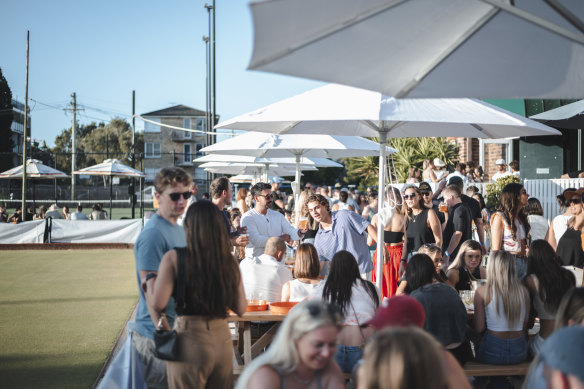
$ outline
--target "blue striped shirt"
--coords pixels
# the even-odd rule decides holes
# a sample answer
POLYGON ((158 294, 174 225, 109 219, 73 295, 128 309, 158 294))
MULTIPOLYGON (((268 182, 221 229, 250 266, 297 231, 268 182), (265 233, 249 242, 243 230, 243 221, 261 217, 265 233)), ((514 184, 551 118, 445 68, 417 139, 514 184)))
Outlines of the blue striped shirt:
POLYGON ((365 232, 370 223, 359 215, 353 211, 345 210, 340 210, 331 214, 332 218, 332 228, 328 230, 319 229, 316 235, 314 245, 318 252, 320 261, 331 261, 335 253, 342 250, 346 250, 352 253, 356 258, 361 273, 366 273, 372 270, 372 262, 369 250, 367 245, 365 232))

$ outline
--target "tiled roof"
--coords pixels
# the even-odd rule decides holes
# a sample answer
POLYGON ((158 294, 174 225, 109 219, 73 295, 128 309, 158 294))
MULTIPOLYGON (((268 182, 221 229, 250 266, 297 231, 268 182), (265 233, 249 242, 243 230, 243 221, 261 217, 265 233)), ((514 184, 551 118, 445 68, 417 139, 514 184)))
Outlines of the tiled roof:
POLYGON ((205 117, 205 111, 198 110, 187 106, 181 105, 177 105, 171 107, 143 114, 141 115, 144 116, 160 117, 169 116, 176 116, 174 117, 182 116, 186 117, 201 116, 205 117))

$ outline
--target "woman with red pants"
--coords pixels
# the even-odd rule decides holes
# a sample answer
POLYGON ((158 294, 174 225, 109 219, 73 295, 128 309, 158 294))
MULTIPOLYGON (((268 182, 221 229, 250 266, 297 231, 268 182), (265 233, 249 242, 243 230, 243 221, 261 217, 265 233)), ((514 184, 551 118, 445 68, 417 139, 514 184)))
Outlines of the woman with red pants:
MULTIPOLYGON (((390 257, 384 257, 384 264, 382 270, 382 298, 390 298, 396 293, 399 276, 400 262, 404 248, 406 222, 406 218, 403 209, 403 203, 400 191, 396 188, 388 186, 386 190, 386 198, 383 211, 373 216, 371 223, 376 229, 379 222, 384 226, 384 242, 390 257)), ((377 250, 373 258, 373 264, 372 281, 376 282, 376 266, 377 250)))

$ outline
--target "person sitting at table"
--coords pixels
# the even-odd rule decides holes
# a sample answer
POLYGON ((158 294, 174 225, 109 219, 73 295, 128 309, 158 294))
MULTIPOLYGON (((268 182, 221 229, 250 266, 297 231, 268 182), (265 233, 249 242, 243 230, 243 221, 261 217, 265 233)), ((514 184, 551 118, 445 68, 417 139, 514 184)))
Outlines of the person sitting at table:
POLYGON ((446 349, 452 353, 461 365, 465 364, 472 354, 470 344, 466 338, 467 318, 466 308, 458 294, 452 287, 442 282, 437 282, 438 278, 433 261, 425 254, 416 254, 409 261, 406 276, 408 288, 412 290, 410 296, 421 302, 426 314, 424 329, 434 336, 446 349))
POLYGON ((365 349, 363 363, 359 368, 358 375, 359 388, 368 389, 398 389, 402 388, 415 389, 443 389, 447 387, 447 378, 443 358, 442 350, 439 343, 430 335, 418 328, 412 326, 405 328, 388 328, 376 334, 375 341, 369 342, 365 349))
POLYGON ((325 282, 321 284, 311 292, 309 299, 322 299, 339 307, 344 315, 344 326, 338 337, 338 344, 335 359, 345 373, 350 373, 357 362, 361 357, 363 352, 362 347, 373 333, 372 328, 361 328, 360 324, 370 319, 374 315, 379 303, 379 298, 375 285, 361 278, 358 266, 354 256, 346 250, 338 251, 333 257, 329 274, 325 282))
POLYGON ((243 372, 237 381, 236 389, 253 389, 276 388, 298 389, 317 388, 345 388, 345 383, 341 370, 333 358, 336 348, 337 336, 343 325, 343 318, 339 309, 332 305, 322 301, 303 301, 292 308, 280 327, 272 343, 266 352, 256 358, 243 372))
MULTIPOLYGON (((361 325, 366 326, 373 326, 378 332, 388 328, 405 328, 411 326, 423 329, 426 317, 423 306, 415 299, 406 295, 401 295, 386 299, 382 302, 373 318, 361 325)), ((444 364, 444 371, 446 375, 446 387, 450 389, 471 389, 470 384, 461 366, 452 354, 442 347, 441 353, 444 364)), ((357 366, 353 373, 354 387, 359 388, 358 374, 363 361, 362 359, 357 366)), ((376 339, 376 334, 371 339, 376 339)))
POLYGON ((282 261, 286 252, 286 245, 283 240, 277 237, 270 237, 266 243, 264 253, 258 257, 254 258, 246 258, 241 261, 240 266, 246 298, 252 300, 266 300, 270 302, 276 302, 281 301, 282 289, 283 285, 293 279, 291 271, 282 261))
MULTIPOLYGON (((437 276, 438 276, 436 282, 446 282, 447 280, 446 274, 442 267, 442 251, 440 247, 434 243, 426 243, 420 247, 416 254, 424 254, 428 255, 434 264, 437 276)), ((402 295, 406 293, 406 290, 411 293, 411 290, 407 289, 407 281, 404 273, 404 276, 399 281, 398 287, 396 295, 402 295)))
POLYGON ((486 279, 486 270, 480 265, 482 257, 482 247, 479 242, 472 240, 468 240, 463 242, 455 259, 448 268, 447 273, 448 282, 458 292, 462 290, 473 290, 472 282, 478 279, 486 279))
POLYGON ((320 269, 320 265, 317 251, 313 245, 309 243, 301 243, 296 252, 294 266, 294 279, 285 283, 282 288, 282 296, 281 301, 287 302, 289 301, 296 302, 301 301, 308 297, 311 292, 322 282, 319 277, 320 269))
MULTIPOLYGON (((530 301, 529 293, 517 277, 514 256, 506 251, 497 251, 491 253, 488 260, 487 275, 487 283, 476 290, 474 297, 474 325, 475 331, 479 334, 485 333, 481 341, 476 354, 478 361, 495 365, 504 365, 517 364, 526 360, 528 348, 526 334, 530 301)), ((503 377, 490 377, 493 388, 506 387, 503 377)))
MULTIPOLYGON (((165 322, 164 310, 170 299, 174 296, 177 315, 174 326, 178 336, 178 353, 176 361, 166 361, 167 380, 169 388, 231 388, 233 381, 232 369, 233 357, 232 342, 226 317, 228 307, 241 316, 247 310, 243 287, 237 263, 231 252, 231 246, 222 214, 216 206, 206 200, 192 204, 184 219, 187 247, 175 249, 167 252, 162 259, 157 273, 149 273, 141 284, 152 320, 156 324, 160 321, 165 322)), ((170 330, 166 321, 165 329, 170 330)))
POLYGON ((575 287, 575 277, 569 270, 565 269, 560 265, 560 261, 550 244, 544 240, 536 240, 531 244, 528 259, 527 275, 525 279, 525 284, 531 296, 535 310, 540 321, 540 329, 538 333, 529 343, 530 350, 532 355, 536 356, 539 352, 544 341, 554 331, 555 318, 557 310, 563 295, 570 289, 575 287))

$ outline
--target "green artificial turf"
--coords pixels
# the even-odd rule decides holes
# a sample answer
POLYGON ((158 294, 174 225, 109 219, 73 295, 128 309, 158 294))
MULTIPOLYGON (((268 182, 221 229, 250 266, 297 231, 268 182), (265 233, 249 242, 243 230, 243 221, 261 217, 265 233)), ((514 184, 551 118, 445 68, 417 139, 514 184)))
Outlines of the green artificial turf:
POLYGON ((132 249, 98 249, 94 250, 60 250, 0 251, 0 359, 0 388, 91 388, 113 347, 119 333, 137 301, 137 287, 132 249))

